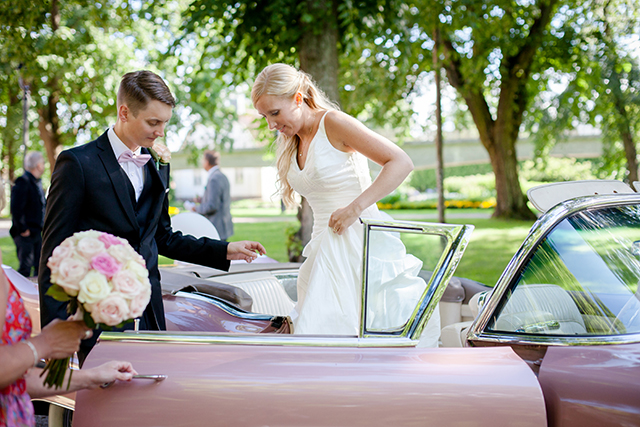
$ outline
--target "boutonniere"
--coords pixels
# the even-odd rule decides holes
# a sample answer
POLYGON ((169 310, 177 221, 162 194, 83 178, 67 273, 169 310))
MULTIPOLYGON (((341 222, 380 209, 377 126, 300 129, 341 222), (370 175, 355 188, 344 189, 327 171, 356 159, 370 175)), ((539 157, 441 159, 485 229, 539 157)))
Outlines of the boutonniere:
POLYGON ((154 143, 153 147, 148 149, 158 168, 161 165, 168 165, 171 159, 171 153, 169 149, 165 145, 158 143, 154 143))

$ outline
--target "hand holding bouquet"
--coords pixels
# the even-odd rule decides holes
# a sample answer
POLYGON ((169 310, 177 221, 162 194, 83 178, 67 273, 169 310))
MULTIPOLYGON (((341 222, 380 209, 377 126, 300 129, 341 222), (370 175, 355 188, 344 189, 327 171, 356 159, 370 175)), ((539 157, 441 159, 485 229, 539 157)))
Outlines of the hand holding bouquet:
MULTIPOLYGON (((135 318, 140 317, 150 300, 151 288, 144 258, 137 253, 126 240, 107 233, 90 230, 76 233, 62 242, 53 252, 47 264, 51 271, 51 287, 46 291, 48 295, 59 301, 68 301, 67 313, 82 321, 91 329, 99 327, 107 330, 113 327, 120 327, 135 318)), ((49 386, 61 387, 69 364, 69 358, 48 361, 42 374, 47 373, 44 383, 49 386)))

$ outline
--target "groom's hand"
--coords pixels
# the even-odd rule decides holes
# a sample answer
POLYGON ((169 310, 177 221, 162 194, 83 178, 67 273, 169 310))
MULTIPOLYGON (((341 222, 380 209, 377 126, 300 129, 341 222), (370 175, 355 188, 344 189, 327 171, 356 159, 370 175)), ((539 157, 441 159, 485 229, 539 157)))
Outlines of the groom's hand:
POLYGON ((258 254, 262 255, 266 254, 266 250, 259 242, 247 241, 241 241, 237 242, 232 242, 228 244, 227 249, 227 260, 244 260, 249 263, 257 258, 258 254))

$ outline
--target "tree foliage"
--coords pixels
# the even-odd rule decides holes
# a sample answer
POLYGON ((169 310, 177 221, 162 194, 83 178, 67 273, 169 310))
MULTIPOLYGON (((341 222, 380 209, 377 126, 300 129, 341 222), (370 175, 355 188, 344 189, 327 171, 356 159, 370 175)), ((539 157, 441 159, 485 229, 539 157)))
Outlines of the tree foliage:
POLYGON ((545 153, 555 144, 562 141, 567 132, 588 124, 601 129, 604 155, 599 164, 602 177, 619 178, 634 181, 638 179, 637 153, 635 147, 640 129, 640 69, 637 58, 626 45, 631 34, 638 34, 640 27, 640 9, 635 2, 628 0, 595 0, 583 4, 583 8, 574 11, 568 23, 571 33, 571 43, 567 44, 566 55, 554 63, 548 71, 552 83, 564 89, 557 95, 549 93, 548 87, 542 88, 543 94, 536 103, 537 112, 528 118, 528 127, 533 131, 540 152, 545 153))

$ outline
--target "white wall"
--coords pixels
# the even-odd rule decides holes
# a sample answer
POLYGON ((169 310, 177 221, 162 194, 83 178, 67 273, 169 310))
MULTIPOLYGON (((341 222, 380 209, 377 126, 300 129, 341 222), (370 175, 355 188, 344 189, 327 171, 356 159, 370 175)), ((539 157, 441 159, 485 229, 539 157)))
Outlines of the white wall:
MULTIPOLYGON (((220 168, 229 180, 232 199, 255 198, 265 201, 277 201, 274 195, 276 188, 276 171, 274 167, 254 167, 234 168, 220 168)), ((203 169, 180 169, 171 171, 172 186, 176 199, 183 200, 192 200, 203 195, 208 173, 203 169)))

